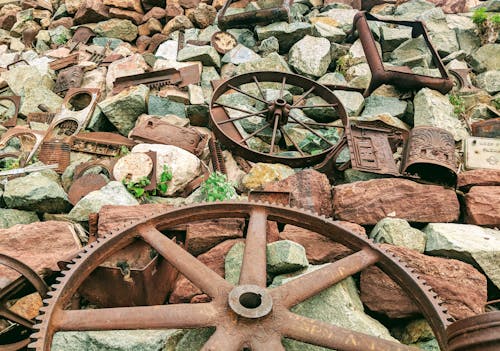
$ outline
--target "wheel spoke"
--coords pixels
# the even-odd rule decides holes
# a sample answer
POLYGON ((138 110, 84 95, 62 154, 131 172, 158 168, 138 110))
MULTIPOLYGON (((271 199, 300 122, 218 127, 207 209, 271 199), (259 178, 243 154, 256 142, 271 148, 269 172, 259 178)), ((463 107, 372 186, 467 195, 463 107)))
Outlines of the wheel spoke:
POLYGON ((301 121, 290 115, 288 117, 292 119, 298 123, 296 124, 298 124, 305 128, 313 134, 323 140, 331 146, 334 146, 334 144, 328 140, 308 126, 306 125, 301 121))
POLYGON ((290 136, 285 130, 283 127, 280 127, 280 130, 284 136, 285 137, 289 139, 297 150, 300 152, 301 156, 306 156, 304 152, 303 152, 299 146, 290 136))
POLYGON ((284 321, 281 326, 281 331, 285 337, 315 345, 329 348, 341 351, 418 351, 420 349, 397 343, 347 329, 306 317, 300 316, 291 312, 283 310, 280 314, 283 313, 284 321))
POLYGON ((282 340, 281 335, 277 333, 277 334, 273 335, 273 336, 263 340, 256 338, 254 338, 251 342, 251 347, 252 351, 285 351, 285 349, 282 343, 281 338, 282 340))
POLYGON ((223 290, 228 291, 232 288, 231 284, 179 246, 160 232, 152 225, 145 225, 138 227, 138 231, 141 237, 156 250, 181 273, 195 285, 208 295, 213 298, 223 290))
POLYGON ((203 346, 200 351, 240 351, 242 347, 243 341, 242 336, 235 333, 235 335, 227 333, 223 328, 217 328, 215 332, 203 346))
POLYGON ((286 80, 286 76, 284 76, 282 82, 282 86, 280 92, 280 99, 283 99, 284 92, 285 90, 286 80))
POLYGON ((261 98, 254 96, 253 95, 246 92, 234 86, 229 84, 228 87, 238 92, 251 98, 266 104, 268 103, 267 101, 261 98))
POLYGON ((272 155, 274 151, 274 147, 278 128, 279 120, 279 116, 274 115, 274 124, 272 133, 271 146, 269 154, 272 155))
POLYGON ((291 106, 295 109, 317 108, 321 108, 336 107, 339 105, 335 103, 333 104, 323 104, 317 105, 305 106, 291 106))
POLYGON ((242 112, 250 114, 254 113, 255 112, 251 111, 237 107, 227 105, 223 103, 215 102, 213 103, 216 104, 222 107, 231 109, 242 112))
POLYGON ((229 119, 217 122, 218 125, 222 125, 227 123, 236 121, 248 118, 254 116, 256 116, 260 118, 265 118, 262 116, 257 116, 266 112, 268 111, 266 110, 262 110, 257 112, 229 119))
POLYGON ((2 308, 2 310, 0 310, 0 317, 2 317, 14 323, 20 324, 21 325, 27 328, 32 328, 33 324, 33 322, 17 314, 6 308, 2 308))
POLYGON ((315 88, 314 86, 312 87, 302 95, 300 97, 291 107, 292 108, 294 108, 304 100, 315 88))
POLYGON ((266 252, 267 220, 267 212, 262 208, 257 208, 251 211, 246 237, 245 246, 243 259, 239 282, 240 285, 249 284, 257 285, 266 288, 266 252))
POLYGON ((264 126, 248 135, 248 136, 241 140, 240 143, 246 142, 248 140, 264 130, 270 126, 270 124, 266 122, 266 124, 264 126))
POLYGON ((265 99, 265 97, 262 89, 260 84, 258 80, 254 75, 253 77, 252 77, 257 86, 257 87, 262 98, 265 99))
MULTIPOLYGON (((335 128, 339 128, 344 129, 344 126, 342 126, 332 125, 327 123, 311 122, 301 122, 305 124, 305 125, 316 126, 326 127, 335 128)), ((294 124, 300 124, 297 122, 289 122, 287 123, 294 124)))
POLYGON ((112 330, 153 329, 201 328, 215 325, 217 321, 217 312, 213 303, 201 303, 199 304, 181 304, 115 308, 76 310, 62 310, 57 312, 57 318, 55 318, 56 330, 75 331, 112 330))
POLYGON ((372 265, 378 261, 379 257, 375 251, 368 249, 364 249, 353 254, 338 261, 331 263, 324 267, 304 275, 285 284, 271 290, 271 295, 274 300, 280 300, 280 303, 287 308, 289 308, 309 298, 316 295, 325 289, 354 274, 372 265))

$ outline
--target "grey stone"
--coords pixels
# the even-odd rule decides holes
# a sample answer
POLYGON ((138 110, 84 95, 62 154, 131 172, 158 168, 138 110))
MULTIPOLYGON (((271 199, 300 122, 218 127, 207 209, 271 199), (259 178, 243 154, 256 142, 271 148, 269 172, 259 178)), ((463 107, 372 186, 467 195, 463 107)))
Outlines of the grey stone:
POLYGON ((51 349, 54 351, 98 351, 158 351, 173 350, 173 348, 182 335, 182 330, 126 330, 75 332, 59 332, 55 334, 51 349))
POLYGON ((27 224, 40 221, 37 215, 35 212, 18 210, 14 209, 6 209, 0 208, 0 229, 6 229, 18 224, 27 224))
POLYGON ((254 37, 254 33, 248 29, 236 28, 232 28, 234 29, 228 29, 227 32, 234 36, 237 40, 239 44, 240 43, 246 46, 247 47, 252 48, 256 45, 256 41, 254 37))
POLYGON ((394 117, 401 118, 405 113, 407 109, 407 103, 398 99, 394 97, 389 97, 377 95, 372 95, 365 99, 365 107, 361 116, 363 117, 368 116, 374 116, 385 113, 390 115, 394 117))
POLYGON ((196 351, 201 350, 203 346, 210 337, 215 331, 215 328, 205 328, 201 329, 195 329, 186 331, 176 346, 174 350, 177 351, 196 351))
POLYGON ((104 114, 108 119, 117 129, 121 134, 127 136, 131 129, 134 127, 136 119, 142 114, 146 112, 146 103, 149 92, 149 88, 144 85, 138 85, 124 90, 118 94, 107 98, 98 104, 104 114))
POLYGON ((81 199, 70 212, 68 216, 71 220, 82 222, 88 220, 88 214, 99 212, 102 206, 107 205, 113 205, 130 206, 139 204, 137 200, 130 194, 122 183, 117 181, 112 181, 99 190, 91 192, 81 199))
POLYGON ((63 213, 67 211, 71 208, 67 195, 59 183, 52 178, 37 171, 26 176, 10 180, 5 186, 3 198, 7 207, 12 208, 39 212, 56 213, 63 213))
POLYGON ((109 20, 98 23, 93 29, 95 33, 103 37, 115 38, 130 42, 136 39, 138 34, 138 30, 137 26, 133 24, 130 20, 113 18, 109 20))
POLYGON ((492 71, 487 71, 480 74, 476 76, 476 80, 477 86, 485 90, 490 94, 493 95, 498 92, 500 92, 500 70, 496 70, 492 71))
POLYGON ((284 59, 277 53, 272 52, 267 56, 257 60, 240 64, 237 68, 235 73, 240 74, 249 72, 264 71, 270 71, 291 72, 290 68, 284 59))
POLYGON ((279 42, 277 38, 273 36, 263 40, 259 46, 259 52, 264 56, 266 56, 273 52, 278 52, 279 50, 279 42))
POLYGON ((423 12, 414 19, 424 22, 427 30, 430 34, 434 34, 434 33, 447 31, 449 29, 447 25, 446 17, 441 7, 434 7, 434 8, 423 12))
POLYGON ((328 17, 334 20, 338 23, 337 26, 346 32, 352 29, 353 20, 358 10, 352 9, 343 9, 335 8, 326 11, 319 14, 318 17, 328 17))
POLYGON ((381 30, 381 40, 382 48, 384 52, 389 52, 397 48, 401 44, 410 38, 411 38, 411 33, 412 29, 408 27, 394 28, 386 26, 382 26, 380 30, 381 30))
POLYGON ((24 91, 28 88, 44 88, 48 90, 52 90, 54 83, 50 76, 46 74, 41 74, 37 68, 32 66, 20 65, 21 66, 14 67, 7 71, 1 73, 0 78, 6 81, 12 91, 16 95, 24 96, 24 91))
POLYGON ((365 104, 365 100, 362 94, 358 92, 347 91, 343 90, 337 90, 333 92, 338 98, 345 108, 349 116, 358 116, 361 112, 365 104))
POLYGON ((52 43, 53 43, 59 46, 65 44, 72 36, 71 30, 61 25, 57 27, 52 29, 48 29, 48 32, 50 36, 52 43))
POLYGON ((470 64, 477 73, 480 73, 489 70, 498 70, 500 67, 500 44, 486 44, 480 48, 476 51, 472 53, 470 64))
POLYGON ((456 141, 462 140, 468 136, 467 130, 460 121, 454 114, 454 108, 447 97, 436 91, 426 88, 422 88, 416 95, 414 99, 414 126, 432 126, 442 128, 451 133, 456 141))
POLYGON ((345 32, 341 29, 337 27, 323 21, 316 21, 313 25, 313 35, 327 39, 331 42, 340 43, 344 40, 346 36, 345 32))
POLYGON ((221 78, 217 71, 215 67, 204 66, 202 70, 201 77, 201 87, 202 87, 205 99, 207 102, 210 101, 212 94, 213 91, 211 83, 212 80, 217 80, 221 79, 221 78))
POLYGON ((327 39, 308 36, 305 37, 293 45, 289 53, 289 64, 300 74, 313 77, 320 77, 326 73, 331 62, 330 49, 330 43, 327 39))
POLYGON ((172 101, 167 98, 160 97, 156 95, 150 95, 148 101, 148 115, 157 115, 161 116, 171 114, 181 117, 186 118, 185 107, 183 103, 172 101))
POLYGON ((241 268, 242 263, 245 244, 240 242, 232 246, 232 247, 228 252, 225 259, 225 279, 234 285, 238 284, 241 268))
POLYGON ((429 223, 422 231, 427 235, 426 252, 432 255, 458 259, 480 267, 493 283, 500 288, 500 230, 484 228, 474 225, 447 223, 429 223))
POLYGON ((30 113, 42 111, 37 107, 41 104, 46 105, 50 111, 54 112, 59 110, 62 104, 63 99, 53 92, 43 86, 37 87, 28 86, 24 88, 24 95, 19 113, 24 116, 28 116, 30 113))
POLYGON ((182 49, 178 52, 177 60, 180 62, 195 61, 201 61, 204 66, 211 66, 220 67, 221 63, 219 54, 212 46, 207 45, 203 46, 187 46, 182 49))
POLYGON ((431 10, 435 8, 435 4, 424 0, 412 0, 414 1, 409 1, 399 5, 394 12, 394 16, 403 16, 406 18, 413 18, 421 14, 426 11, 431 10))
POLYGON ((384 218, 376 224, 376 225, 372 230, 369 237, 373 239, 378 243, 386 243, 404 247, 415 250, 422 253, 424 252, 426 244, 426 237, 424 233, 417 229, 411 227, 409 223, 406 220, 397 218, 384 218))
POLYGON ((231 63, 237 65, 247 62, 253 61, 262 58, 252 50, 241 44, 239 44, 224 55, 222 59, 222 63, 231 63))
POLYGON ((445 31, 437 32, 430 34, 430 39, 432 43, 436 49, 440 57, 445 57, 459 50, 459 44, 457 40, 455 31, 451 30, 445 31))
MULTIPOLYGON (((363 305, 359 297, 355 281, 350 277, 293 307, 291 311, 299 315, 307 317, 348 329, 370 335, 397 342, 390 334, 388 330, 379 322, 364 313, 363 305)), ((299 342, 288 339, 284 339, 284 345, 287 351, 327 351, 328 349, 299 342)), ((271 286, 272 287, 283 285, 292 280, 325 266, 310 266, 303 270, 292 275, 283 275, 275 277, 271 286)))
POLYGON ((92 44, 95 45, 99 46, 104 47, 109 44, 109 49, 114 50, 124 42, 123 40, 117 38, 101 37, 94 37, 92 40, 92 44))
POLYGON ((264 26, 256 26, 255 31, 260 41, 264 40, 273 36, 278 39, 279 45, 280 53, 285 53, 289 51, 293 44, 294 44, 305 36, 312 34, 312 25, 308 23, 300 22, 286 23, 288 22, 277 22, 264 26))
POLYGON ((392 52, 390 56, 394 65, 401 66, 417 67, 416 66, 428 67, 431 62, 432 56, 423 37, 419 35, 419 37, 410 39, 404 42, 400 45, 392 52))
POLYGON ((448 14, 446 18, 449 28, 455 31, 457 40, 461 51, 462 50, 469 55, 478 49, 481 45, 481 41, 480 37, 476 34, 476 26, 470 17, 468 17, 456 14, 448 14))
POLYGON ((332 107, 313 107, 316 105, 324 105, 328 103, 322 98, 318 96, 314 96, 306 100, 305 106, 311 106, 311 108, 304 108, 303 111, 306 116, 318 122, 330 122, 338 118, 337 111, 332 107))
POLYGON ((345 78, 342 73, 338 72, 329 72, 324 75, 317 80, 318 83, 328 85, 343 85, 347 86, 347 82, 345 78))
POLYGON ((267 270, 269 273, 274 275, 294 272, 300 269, 308 267, 308 261, 304 247, 299 244, 289 240, 280 240, 275 242, 274 242, 267 245, 267 270))
POLYGON ((373 179, 384 178, 385 176, 380 174, 367 172, 356 170, 350 168, 345 171, 344 172, 344 178, 345 182, 350 183, 356 182, 359 181, 365 181, 373 179))

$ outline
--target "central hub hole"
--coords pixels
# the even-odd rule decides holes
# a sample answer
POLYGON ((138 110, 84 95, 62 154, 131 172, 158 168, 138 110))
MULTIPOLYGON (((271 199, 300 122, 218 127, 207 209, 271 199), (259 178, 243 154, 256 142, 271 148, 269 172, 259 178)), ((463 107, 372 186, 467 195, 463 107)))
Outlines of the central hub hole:
POLYGON ((277 99, 275 102, 276 104, 280 106, 284 106, 286 103, 286 101, 282 99, 277 99))
POLYGON ((240 304, 246 308, 251 309, 257 308, 261 305, 262 301, 261 295, 251 292, 246 292, 241 295, 239 299, 240 304))

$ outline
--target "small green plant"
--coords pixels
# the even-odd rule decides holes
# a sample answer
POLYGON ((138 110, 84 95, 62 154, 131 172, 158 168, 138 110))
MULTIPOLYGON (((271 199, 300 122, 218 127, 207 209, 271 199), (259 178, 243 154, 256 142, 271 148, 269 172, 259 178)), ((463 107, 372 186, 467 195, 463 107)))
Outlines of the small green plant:
POLYGON ((122 144, 119 151, 119 155, 117 156, 124 156, 130 153, 130 151, 127 146, 123 145, 122 144))
POLYGON ((147 177, 143 177, 136 181, 128 180, 125 177, 122 181, 122 182, 126 187, 129 192, 137 198, 141 198, 145 195, 147 195, 144 188, 148 186, 151 182, 147 177))
POLYGON ((342 75, 346 76, 347 72, 347 71, 352 65, 352 56, 351 54, 347 54, 340 57, 336 60, 336 71, 337 71, 343 74, 342 75))
POLYGON ((486 12, 486 8, 482 7, 475 10, 472 16, 472 20, 476 25, 480 25, 484 23, 488 18, 488 16, 486 12))
POLYGON ((450 103, 454 106, 454 113, 458 116, 459 116, 465 113, 465 102, 463 98, 457 95, 451 94, 449 95, 449 99, 450 103))
POLYGON ((236 191, 234 187, 224 174, 217 172, 213 172, 209 177, 201 186, 201 193, 205 200, 210 202, 217 201, 221 201, 234 198, 237 196, 236 191))
POLYGON ((491 43, 495 43, 498 38, 500 30, 500 16, 498 13, 494 14, 488 13, 484 7, 475 10, 472 16, 472 21, 477 25, 478 29, 478 33, 480 37, 483 44, 491 43))
POLYGON ((163 169, 163 170, 160 176, 160 180, 158 183, 153 195, 156 195, 156 190, 160 192, 161 193, 166 193, 168 189, 168 183, 172 180, 173 176, 171 170, 165 165, 164 164, 163 169))
POLYGON ((1 169, 4 171, 20 168, 19 159, 15 159, 11 158, 10 159, 6 159, 4 162, 4 167, 1 169))

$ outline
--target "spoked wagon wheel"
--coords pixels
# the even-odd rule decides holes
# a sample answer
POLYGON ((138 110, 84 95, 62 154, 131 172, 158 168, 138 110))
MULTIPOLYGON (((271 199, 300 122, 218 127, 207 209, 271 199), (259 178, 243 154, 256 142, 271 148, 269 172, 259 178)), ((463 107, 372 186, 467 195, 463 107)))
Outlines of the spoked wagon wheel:
POLYGON ((417 349, 301 316, 291 312, 290 308, 342 280, 376 263, 398 283, 415 301, 429 322, 443 350, 446 350, 444 330, 450 318, 440 305, 439 300, 425 284, 412 275, 398 259, 385 251, 371 241, 349 231, 333 221, 301 210, 259 203, 243 202, 223 202, 208 204, 199 204, 176 209, 135 222, 126 223, 120 228, 116 228, 111 235, 89 246, 70 264, 48 299, 36 328, 40 330, 32 336, 36 340, 31 346, 38 351, 49 351, 55 333, 59 331, 141 329, 166 329, 215 327, 216 331, 203 347, 202 351, 215 350, 231 351, 248 348, 254 351, 285 350, 281 342, 284 337, 341 351, 408 351, 417 349), (148 243, 187 278, 211 298, 211 302, 195 304, 176 304, 151 306, 77 310, 66 310, 71 298, 82 283, 96 267, 114 252, 130 244, 135 240, 142 240, 148 243), (268 220, 294 225, 314 231, 353 249, 354 254, 275 288, 266 288, 266 228, 268 220), (219 218, 248 218, 245 249, 239 283, 234 286, 188 253, 159 231, 190 222, 219 218))
POLYGON ((0 351, 14 351, 24 349, 29 343, 29 338, 34 322, 12 311, 7 305, 8 301, 17 297, 22 292, 27 289, 34 290, 39 293, 42 298, 45 297, 48 290, 49 289, 44 280, 25 264, 11 257, 0 254, 0 265, 8 267, 20 273, 22 276, 6 286, 0 289, 0 319, 4 319, 12 323, 11 326, 0 332, 0 351), (28 288, 31 284, 31 289, 28 288))
POLYGON ((334 148, 342 136, 344 127, 347 122, 347 112, 333 92, 324 86, 310 79, 294 74, 278 72, 255 72, 236 76, 221 83, 214 92, 210 105, 210 112, 212 128, 217 137, 227 148, 250 161, 287 164, 292 167, 304 167, 313 165, 322 161, 328 152, 334 148), (340 119, 343 123, 331 124, 335 119, 340 119))

